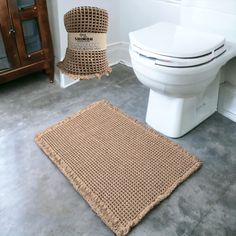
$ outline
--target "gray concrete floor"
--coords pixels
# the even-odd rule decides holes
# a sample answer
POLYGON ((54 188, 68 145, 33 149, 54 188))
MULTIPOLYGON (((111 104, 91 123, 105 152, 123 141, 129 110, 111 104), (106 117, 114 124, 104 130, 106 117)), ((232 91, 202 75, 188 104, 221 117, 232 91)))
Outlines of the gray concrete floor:
MULTIPOLYGON (((112 76, 101 80, 83 81, 66 89, 61 89, 55 84, 49 84, 45 75, 38 73, 0 86, 0 236, 42 236, 46 235, 65 236, 109 236, 114 235, 102 222, 73 188, 67 180, 40 150, 33 141, 35 134, 40 131, 91 103, 101 99, 106 99, 138 119, 144 121, 148 95, 148 89, 141 85, 135 77, 131 69, 122 65, 118 65, 113 68, 112 76)), ((130 236, 173 236, 177 235, 236 236, 236 123, 216 113, 184 137, 174 141, 180 144, 189 151, 199 157, 204 163, 203 167, 195 174, 185 182, 167 199, 154 209, 131 231, 130 236)))

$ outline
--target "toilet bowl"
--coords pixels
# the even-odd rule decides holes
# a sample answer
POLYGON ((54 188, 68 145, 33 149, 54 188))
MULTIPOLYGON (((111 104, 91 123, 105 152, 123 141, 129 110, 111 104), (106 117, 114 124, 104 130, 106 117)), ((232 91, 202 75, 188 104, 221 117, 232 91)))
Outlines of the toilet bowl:
POLYGON ((173 138, 177 138, 182 136, 191 130, 211 115, 217 110, 218 95, 220 80, 220 70, 222 66, 232 58, 236 56, 236 44, 232 42, 227 41, 223 35, 205 32, 176 24, 164 22, 161 22, 149 27, 130 33, 130 53, 132 65, 135 73, 140 82, 150 88, 150 92, 146 118, 146 122, 152 127, 165 135, 173 138))

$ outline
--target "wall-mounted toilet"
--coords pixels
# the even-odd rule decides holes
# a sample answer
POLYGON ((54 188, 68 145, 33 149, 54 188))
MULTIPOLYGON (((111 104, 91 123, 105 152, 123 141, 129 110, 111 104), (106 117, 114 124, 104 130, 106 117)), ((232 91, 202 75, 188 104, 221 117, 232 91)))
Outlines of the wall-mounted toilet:
POLYGON ((220 80, 220 68, 236 55, 236 1, 232 0, 226 0, 223 5, 221 0, 182 0, 181 21, 179 25, 165 22, 161 22, 146 28, 130 33, 130 54, 133 68, 138 79, 145 85, 150 88, 150 92, 146 118, 146 122, 153 128, 167 136, 175 138, 181 137, 211 115, 217 110, 218 95, 220 80), (218 1, 220 5, 220 10, 215 9, 218 1), (235 14, 231 13, 234 8, 235 14))

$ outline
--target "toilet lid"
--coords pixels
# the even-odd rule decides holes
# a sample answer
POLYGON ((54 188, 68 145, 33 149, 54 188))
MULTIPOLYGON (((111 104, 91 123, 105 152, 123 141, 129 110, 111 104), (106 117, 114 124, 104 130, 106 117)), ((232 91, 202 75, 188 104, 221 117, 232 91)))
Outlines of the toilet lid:
POLYGON ((226 51, 225 44, 225 40, 222 36, 213 34, 205 33, 194 30, 170 23, 165 22, 161 22, 152 26, 133 32, 129 34, 132 49, 144 56, 148 57, 152 59, 156 59, 156 64, 166 66, 181 67, 185 67, 201 65, 209 62, 222 55, 226 51))

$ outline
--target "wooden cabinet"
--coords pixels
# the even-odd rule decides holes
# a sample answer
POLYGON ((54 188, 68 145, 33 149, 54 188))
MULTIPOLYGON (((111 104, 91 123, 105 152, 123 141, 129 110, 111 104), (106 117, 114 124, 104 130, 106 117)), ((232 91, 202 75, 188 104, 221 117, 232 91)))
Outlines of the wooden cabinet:
POLYGON ((53 82, 54 72, 54 61, 51 37, 48 19, 46 0, 0 0, 0 84, 20 77, 33 72, 43 70, 47 73, 50 82, 53 82))

